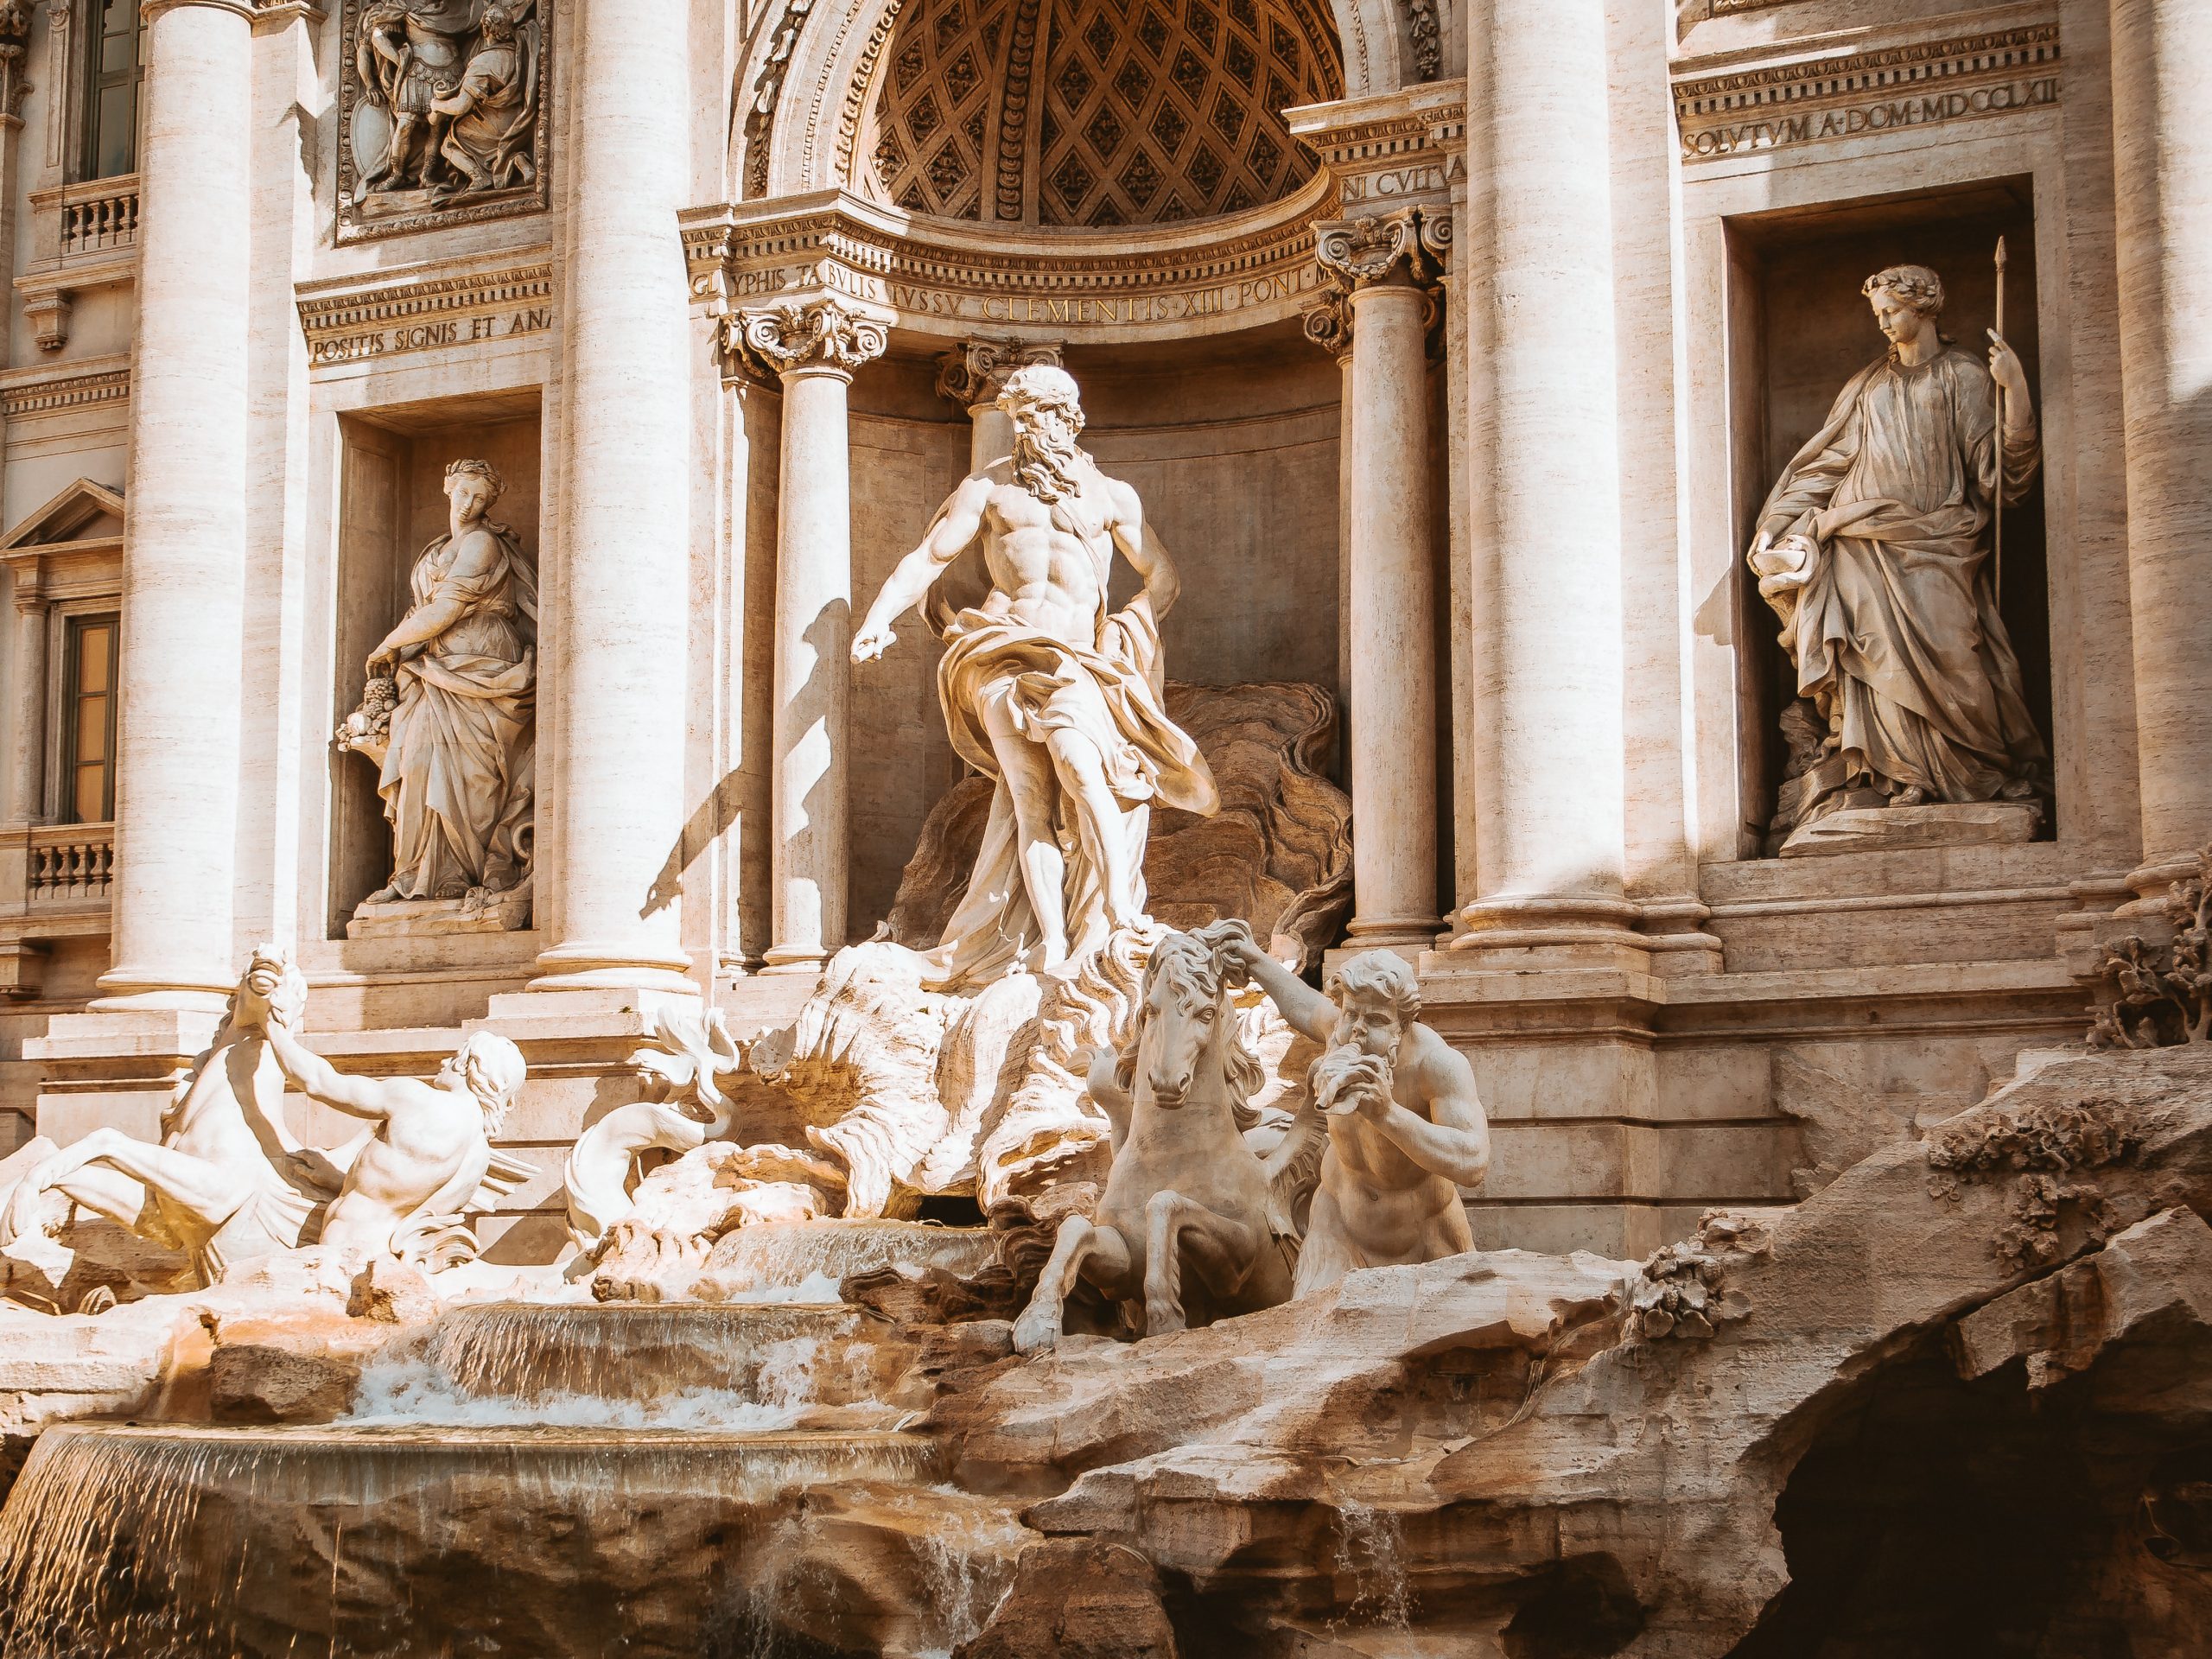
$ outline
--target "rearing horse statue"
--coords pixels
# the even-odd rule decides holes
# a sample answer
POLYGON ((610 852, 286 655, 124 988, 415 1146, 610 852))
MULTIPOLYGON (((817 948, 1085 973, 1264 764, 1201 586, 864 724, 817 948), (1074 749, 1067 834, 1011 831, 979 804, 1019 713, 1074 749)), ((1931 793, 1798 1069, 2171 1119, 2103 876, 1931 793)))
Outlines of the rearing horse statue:
POLYGON ((1228 996, 1243 969, 1231 941, 1249 938, 1242 921, 1229 921, 1162 938, 1148 963, 1128 1044, 1118 1053, 1094 1052, 1089 1089, 1111 1120, 1113 1163, 1094 1218, 1066 1217, 1033 1297, 1013 1329, 1016 1351, 1029 1354, 1052 1348, 1061 1335, 1065 1298, 1080 1278, 1115 1301, 1141 1303, 1147 1337, 1186 1328, 1186 1288, 1194 1285, 1215 1317, 1260 1310, 1290 1299, 1294 1264, 1277 1237, 1295 1236, 1289 1218, 1297 1186, 1312 1182, 1325 1140, 1310 1100, 1281 1143, 1264 1160, 1243 1138, 1259 1114, 1248 1103, 1263 1079, 1261 1064, 1243 1043, 1228 996))

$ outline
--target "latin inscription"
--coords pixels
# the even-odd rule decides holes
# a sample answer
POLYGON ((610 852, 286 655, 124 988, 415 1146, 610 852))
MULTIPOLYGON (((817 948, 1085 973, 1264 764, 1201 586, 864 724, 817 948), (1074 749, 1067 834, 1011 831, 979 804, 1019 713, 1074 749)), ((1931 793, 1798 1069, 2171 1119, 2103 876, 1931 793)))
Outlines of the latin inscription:
POLYGON ((537 306, 511 311, 486 312, 331 336, 310 340, 311 362, 320 366, 541 333, 551 327, 552 307, 537 306))
POLYGON ((1340 200, 1346 203, 1387 199, 1441 195, 1465 176, 1464 157, 1454 154, 1444 159, 1395 169, 1344 176, 1340 186, 1340 200))
POLYGON ((1793 114, 1781 114, 1682 131, 1681 144, 1685 156, 1710 158, 1751 151, 1772 150, 1798 144, 2026 110, 2057 103, 2060 78, 2051 75, 2027 80, 1793 114))
POLYGON ((733 280, 734 295, 740 302, 775 296, 794 288, 819 285, 871 303, 889 306, 904 314, 971 324, 1021 324, 1107 330, 1222 316, 1252 308, 1292 304, 1322 286, 1319 270, 1308 260, 1291 270, 1255 275, 1218 284, 1150 294, 1066 295, 978 294, 890 282, 849 270, 833 261, 814 267, 741 272, 733 280))

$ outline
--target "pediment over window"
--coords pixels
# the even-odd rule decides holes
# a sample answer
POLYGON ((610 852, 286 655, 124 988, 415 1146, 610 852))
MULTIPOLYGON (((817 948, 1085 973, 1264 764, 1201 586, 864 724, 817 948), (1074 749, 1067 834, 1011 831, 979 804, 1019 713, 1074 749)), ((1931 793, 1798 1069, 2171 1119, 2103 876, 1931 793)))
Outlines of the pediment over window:
POLYGON ((125 505, 120 491, 80 477, 0 538, 0 552, 88 542, 119 540, 124 531, 125 505))

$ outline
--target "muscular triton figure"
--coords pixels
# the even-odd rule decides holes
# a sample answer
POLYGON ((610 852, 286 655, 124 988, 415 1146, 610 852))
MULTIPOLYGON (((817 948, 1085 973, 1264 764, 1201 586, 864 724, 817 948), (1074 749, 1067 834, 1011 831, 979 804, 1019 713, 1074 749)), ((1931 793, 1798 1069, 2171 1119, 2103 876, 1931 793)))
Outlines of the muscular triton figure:
MULTIPOLYGON (((311 1098, 338 1111, 374 1122, 375 1129, 346 1150, 352 1156, 321 1229, 322 1244, 404 1255, 419 1244, 425 1226, 453 1223, 477 1192, 493 1163, 489 1135, 497 1132, 525 1080, 524 1058, 511 1040, 493 1033, 473 1033, 430 1082, 404 1077, 379 1078, 341 1074, 299 1041, 282 1018, 270 1018, 265 1025, 269 1047, 285 1075, 311 1098)), ((320 1172, 333 1186, 341 1179, 334 1166, 320 1172)), ((311 1165, 318 1154, 305 1149, 295 1156, 311 1165)))
POLYGON ((954 749, 997 785, 975 873, 935 956, 944 985, 985 980, 1019 968, 1051 972, 1095 950, 1110 931, 1144 915, 1143 852, 1152 801, 1210 816, 1219 804, 1212 776, 1192 741, 1160 709, 1159 625, 1179 585, 1130 485, 1106 477, 1077 442, 1084 423, 1074 379, 1058 368, 1033 365, 1014 372, 997 402, 1014 423, 1014 453, 966 479, 941 507, 921 543, 893 569, 851 643, 856 664, 876 658, 893 642, 891 623, 925 601, 924 620, 946 640, 938 686, 954 749), (991 590, 977 606, 956 610, 939 580, 970 547, 981 547, 991 590), (1123 611, 1107 611, 1108 582, 1116 547, 1144 580, 1144 588, 1123 611))
POLYGON ((1329 1047, 1312 1073, 1317 1103, 1326 1115, 1329 1139, 1295 1275, 1294 1295, 1327 1288, 1354 1268, 1421 1263, 1471 1250, 1475 1245, 1459 1190, 1482 1182, 1491 1160, 1488 1126, 1466 1059, 1419 1020, 1419 982, 1402 957, 1378 949, 1352 958, 1330 977, 1328 995, 1316 993, 1249 939, 1240 947, 1245 966, 1292 1026, 1329 1047))

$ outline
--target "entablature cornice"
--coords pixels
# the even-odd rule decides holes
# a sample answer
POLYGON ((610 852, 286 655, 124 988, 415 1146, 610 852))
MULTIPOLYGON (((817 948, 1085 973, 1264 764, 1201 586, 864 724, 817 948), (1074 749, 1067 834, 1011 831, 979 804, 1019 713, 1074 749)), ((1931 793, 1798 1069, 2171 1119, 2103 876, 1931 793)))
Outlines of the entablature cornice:
POLYGON ((1961 35, 1870 41, 1861 29, 1676 63, 1672 86, 1683 159, 1699 161, 2050 108, 2060 100, 2062 61, 2059 22, 2037 8, 2011 8, 1992 19, 2009 24, 1961 35))
POLYGON ((499 263, 460 267, 450 262, 436 262, 299 283, 295 302, 313 367, 320 368, 371 358, 542 333, 551 328, 556 310, 553 267, 543 251, 519 259, 513 254, 499 256, 499 263))
POLYGON ((1260 211, 1214 221, 1104 234, 1032 233, 918 219, 841 190, 688 211, 680 222, 695 296, 716 310, 830 293, 890 314, 898 327, 955 339, 987 328, 1012 337, 1067 340, 1156 338, 1253 327, 1295 316, 1325 280, 1313 258, 1313 220, 1330 205, 1334 188, 1319 174, 1293 196, 1260 211))
POLYGON ((1457 79, 1405 87, 1388 93, 1287 111, 1288 130, 1319 157, 1343 214, 1351 217, 1405 203, 1447 203, 1465 183, 1465 92, 1464 80, 1457 79))

